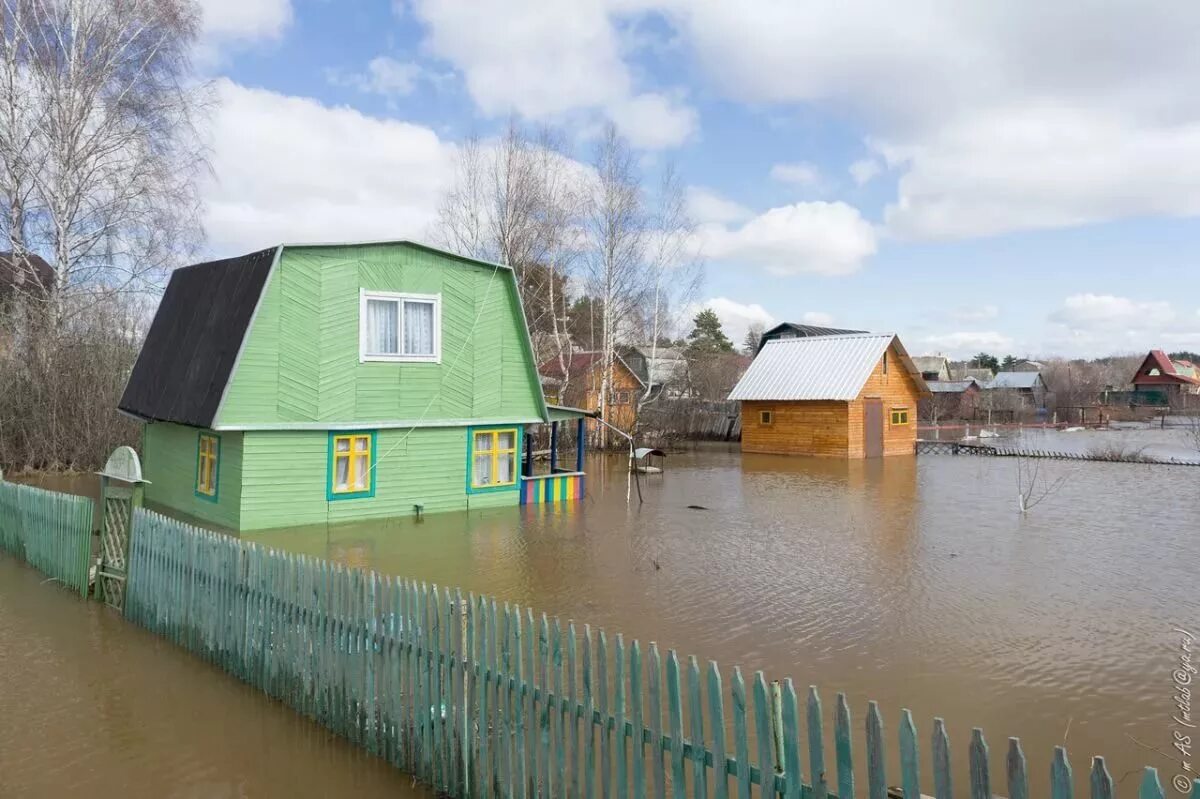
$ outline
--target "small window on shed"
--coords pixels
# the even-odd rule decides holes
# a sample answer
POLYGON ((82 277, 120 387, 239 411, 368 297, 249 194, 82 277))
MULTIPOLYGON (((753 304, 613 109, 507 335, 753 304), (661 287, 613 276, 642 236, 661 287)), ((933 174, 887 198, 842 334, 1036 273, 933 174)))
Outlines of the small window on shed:
POLYGON ((888 374, 888 354, 886 350, 883 355, 882 366, 882 371, 884 375, 888 374))
POLYGON ((760 420, 760 424, 765 425, 769 425, 773 424, 773 411, 769 410, 764 410, 759 412, 760 420))
POLYGON ((909 423, 909 408, 893 408, 891 411, 891 424, 894 426, 903 426, 909 423))

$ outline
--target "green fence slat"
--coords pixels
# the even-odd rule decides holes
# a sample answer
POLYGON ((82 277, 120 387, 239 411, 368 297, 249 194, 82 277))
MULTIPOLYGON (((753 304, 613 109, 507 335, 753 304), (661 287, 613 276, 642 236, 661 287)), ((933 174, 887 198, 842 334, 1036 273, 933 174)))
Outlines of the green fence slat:
POLYGON ((943 719, 939 717, 934 719, 934 725, 932 739, 932 752, 934 776, 935 795, 936 799, 952 799, 952 785, 949 742, 943 719))
POLYGON ((581 759, 580 720, 577 708, 579 704, 579 695, 577 691, 577 670, 578 666, 577 647, 577 633, 574 621, 568 623, 567 640, 567 692, 569 696, 570 767, 571 781, 569 796, 575 799, 579 799, 582 790, 581 773, 582 764, 581 759))
POLYGON ((512 675, 519 694, 515 723, 516 796, 525 797, 536 795, 536 785, 530 785, 535 775, 529 767, 528 759, 532 754, 528 745, 528 736, 527 721, 530 717, 532 704, 532 692, 526 689, 526 680, 532 680, 532 664, 528 663, 523 648, 526 632, 532 636, 532 630, 525 631, 519 607, 514 618, 513 630, 515 643, 512 664, 512 675))
POLYGON ((632 758, 632 788, 631 795, 636 799, 645 799, 647 794, 645 753, 645 732, 643 712, 643 682, 642 663, 640 643, 636 639, 631 642, 629 657, 629 695, 631 723, 633 736, 631 742, 632 758))
POLYGON ((668 710, 667 714, 670 740, 670 771, 673 796, 677 799, 686 799, 682 721, 682 704, 680 688, 679 663, 676 652, 668 649, 666 668, 666 683, 668 710))
POLYGON ((775 756, 772 735, 772 724, 773 720, 764 673, 756 670, 753 685, 755 731, 757 742, 757 756, 762 797, 774 796, 775 756))
POLYGON ((802 775, 800 751, 800 733, 798 699, 792 679, 786 678, 783 684, 782 697, 783 705, 782 710, 784 762, 783 767, 786 780, 786 799, 802 799, 802 775))
POLYGON ((838 787, 838 799, 853 799, 855 787, 852 752, 850 711, 844 693, 838 693, 836 697, 835 716, 835 746, 837 765, 838 787))
POLYGON ((1112 778, 1107 768, 1103 757, 1098 756, 1093 758, 1093 765, 1090 778, 1091 799, 1114 799, 1114 787, 1112 778))
POLYGON ((989 752, 982 729, 975 727, 972 732, 972 737, 969 749, 970 788, 972 799, 991 799, 990 778, 988 758, 989 752))
POLYGON ((584 753, 583 775, 584 787, 583 796, 590 799, 595 796, 596 770, 596 757, 594 739, 594 723, 595 703, 593 695, 592 652, 592 634, 590 625, 584 624, 582 655, 582 673, 583 707, 584 711, 582 729, 584 753))
POLYGON ((910 711, 906 707, 902 712, 899 735, 900 755, 902 778, 902 789, 904 799, 921 799, 920 786, 920 766, 918 738, 914 722, 910 711))
POLYGON ((887 799, 887 789, 886 762, 884 754, 884 745, 883 724, 877 702, 869 701, 866 722, 867 763, 868 775, 868 794, 871 799, 887 799))
POLYGON ((559 619, 554 617, 551 631, 551 656, 553 697, 556 704, 555 720, 556 732, 553 738, 554 760, 553 770, 555 775, 553 784, 557 787, 559 795, 565 795, 567 785, 566 774, 566 751, 568 722, 568 705, 563 696, 563 675, 564 661, 562 629, 559 619))
POLYGON ((649 712, 651 736, 650 747, 650 766, 653 773, 654 793, 655 799, 665 799, 666 787, 666 773, 665 769, 663 739, 662 668, 660 655, 656 642, 650 642, 648 651, 649 683, 649 712))
POLYGON ((707 687, 713 743, 713 775, 714 799, 728 799, 729 793, 728 787, 727 754, 723 687, 718 664, 710 659, 707 672, 707 687))
POLYGON ((1073 793, 1072 772, 1065 748, 1060 746, 1055 748, 1050 772, 1051 792, 1051 799, 1072 799, 1073 793))
POLYGON ((538 681, 540 692, 540 704, 538 708, 538 729, 539 735, 538 762, 542 795, 556 796, 552 779, 551 748, 550 744, 552 712, 550 701, 550 657, 549 626, 547 616, 543 612, 538 628, 538 681))
POLYGON ((809 758, 809 771, 812 781, 813 799, 826 799, 828 792, 825 762, 822 708, 816 687, 810 685, 806 705, 806 717, 809 758))
POLYGON ((1139 786, 1138 799, 1164 799, 1163 789, 1158 776, 1157 769, 1150 767, 1145 767, 1143 774, 1143 778, 1139 786))
POLYGON ((695 656, 690 656, 688 662, 687 679, 689 716, 691 721, 691 758, 693 765, 693 787, 692 796, 702 799, 707 799, 707 779, 705 759, 706 749, 704 742, 704 706, 701 699, 701 686, 699 666, 695 656))
POLYGON ((733 671, 731 691, 735 742, 736 773, 735 778, 738 799, 751 799, 751 777, 748 735, 746 689, 740 668, 735 666, 733 671))
POLYGON ((611 751, 611 732, 609 722, 609 693, 607 635, 606 631, 602 629, 597 634, 596 663, 596 681, 593 687, 593 694, 598 696, 597 709, 599 713, 599 760, 598 769, 600 778, 601 794, 604 799, 612 798, 611 751))
POLYGON ((624 639, 622 634, 616 634, 614 641, 613 666, 613 717, 614 721, 615 773, 614 783, 616 796, 628 797, 628 757, 627 753, 625 692, 626 688, 625 668, 626 668, 624 639))

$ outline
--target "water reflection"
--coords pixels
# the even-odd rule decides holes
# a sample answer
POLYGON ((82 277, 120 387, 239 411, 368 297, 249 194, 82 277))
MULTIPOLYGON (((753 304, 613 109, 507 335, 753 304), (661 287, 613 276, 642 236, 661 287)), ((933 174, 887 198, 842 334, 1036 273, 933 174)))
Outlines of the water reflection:
POLYGON ((932 716, 943 715, 963 752, 970 726, 984 726, 997 753, 1008 735, 1020 735, 1030 756, 1041 765, 1067 729, 1078 770, 1090 753, 1105 753, 1115 776, 1155 758, 1129 741, 1125 733, 1167 748, 1171 626, 1200 621, 1195 563, 1200 551, 1194 503, 1197 473, 1178 467, 1044 461, 1039 480, 1066 478, 1061 487, 1024 518, 1017 510, 1013 460, 943 456, 854 462, 741 454, 729 447, 670 456, 664 476, 641 476, 642 505, 621 457, 590 459, 588 499, 578 507, 535 507, 400 519, 380 524, 286 530, 253 536, 263 543, 487 594, 700 656, 818 685, 827 697, 844 689, 861 715, 868 697, 879 700, 889 726, 898 722, 900 707, 912 708, 926 741, 932 716))

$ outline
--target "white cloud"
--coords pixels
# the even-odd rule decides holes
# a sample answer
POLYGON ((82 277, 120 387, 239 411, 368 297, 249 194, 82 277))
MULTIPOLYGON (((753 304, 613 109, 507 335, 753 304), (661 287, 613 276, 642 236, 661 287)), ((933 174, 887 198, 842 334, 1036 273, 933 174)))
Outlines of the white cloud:
POLYGON ((770 173, 771 179, 779 182, 788 183, 800 186, 811 187, 819 185, 821 180, 820 171, 815 165, 808 162, 795 162, 791 163, 778 163, 772 166, 770 173))
POLYGON ((1147 4, 1139 0, 1087 0, 1051 10, 1038 0, 964 4, 955 0, 926 0, 918 4, 873 0, 850 3, 789 3, 766 0, 731 5, 723 0, 663 0, 668 18, 718 89, 740 102, 829 107, 850 115, 865 129, 869 145, 903 176, 886 220, 896 235, 928 239, 986 235, 1015 230, 1071 226, 1136 215, 1200 215, 1200 96, 1182 75, 1200 74, 1200 50, 1194 43, 1200 24, 1200 3, 1178 1, 1147 4))
POLYGON ((842 202, 802 202, 771 209, 734 228, 712 225, 701 228, 700 233, 704 254, 714 259, 748 263, 759 266, 776 275, 812 274, 841 275, 856 272, 864 260, 875 253, 877 245, 875 231, 856 209, 842 202))
POLYGON ((749 208, 729 199, 710 189, 697 186, 689 186, 686 193, 687 209, 693 221, 699 224, 717 223, 726 224, 745 221, 755 215, 749 208))
POLYGON ((1174 320, 1174 313, 1169 303, 1162 301, 1139 301, 1117 296, 1083 293, 1067 297, 1062 306, 1051 315, 1050 320, 1064 325, 1071 329, 1089 329, 1099 327, 1110 329, 1118 327, 1159 328, 1174 320))
POLYGON ((441 141, 433 130, 417 125, 371 117, 349 108, 325 106, 312 99, 287 96, 265 90, 246 88, 223 78, 216 84, 221 103, 213 128, 212 164, 216 179, 205 187, 206 226, 215 252, 245 251, 279 242, 423 237, 436 215, 436 207, 452 175, 453 146, 441 141))
POLYGON ((658 93, 639 93, 624 57, 622 42, 612 16, 613 9, 607 0, 579 0, 569 3, 547 3, 536 0, 480 0, 470 3, 415 0, 411 9, 427 30, 424 46, 428 52, 453 64, 462 72, 468 92, 483 114, 495 116, 515 112, 533 119, 552 119, 572 112, 597 111, 609 116, 638 147, 651 148, 674 147, 692 135, 697 125, 696 113, 677 98, 658 93))
POLYGON ((200 4, 203 20, 203 33, 206 38, 229 40, 252 40, 278 38, 291 22, 293 14, 290 0, 201 0, 200 4))
POLYGON ((735 346, 740 347, 750 326, 757 325, 766 329, 778 324, 776 318, 762 306, 756 303, 744 304, 725 297, 715 297, 688 307, 682 316, 689 321, 699 310, 707 308, 715 312, 722 322, 722 328, 726 335, 734 342, 735 346))
POLYGON ((981 351, 1007 353, 1012 351, 1015 343, 1011 337, 996 331, 960 331, 943 334, 925 336, 917 341, 924 345, 923 349, 930 351, 944 352, 952 357, 961 358, 969 356, 981 351))
POLYGON ((414 62, 403 62, 387 56, 381 56, 371 59, 364 73, 346 73, 340 70, 328 70, 326 74, 327 80, 334 85, 349 86, 360 91, 386 96, 404 96, 413 92, 422 73, 421 67, 414 62))
POLYGON ((834 319, 832 315, 828 313, 815 311, 807 311, 802 316, 802 322, 805 324, 824 327, 828 327, 833 325, 834 319))
POLYGON ((873 158, 862 159, 857 160, 850 165, 848 170, 857 185, 864 185, 880 174, 882 170, 879 161, 873 158))
POLYGON ((971 305, 959 307, 949 313, 949 317, 955 321, 960 322, 976 322, 994 319, 999 316, 999 307, 993 304, 984 304, 980 305, 971 305))
POLYGON ((698 127, 698 116, 693 109, 682 103, 660 94, 648 93, 617 101, 610 105, 610 117, 634 147, 645 149, 663 149, 678 146, 693 136, 698 127))

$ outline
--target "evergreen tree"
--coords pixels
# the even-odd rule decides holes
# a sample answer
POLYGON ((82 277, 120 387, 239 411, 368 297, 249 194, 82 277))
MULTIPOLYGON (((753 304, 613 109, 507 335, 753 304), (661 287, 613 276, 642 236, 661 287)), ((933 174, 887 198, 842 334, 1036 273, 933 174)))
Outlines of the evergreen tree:
POLYGON ((994 372, 999 370, 999 362, 996 357, 985 352, 980 352, 969 361, 972 368, 985 368, 990 369, 994 372))
POLYGON ((715 312, 710 309, 704 309, 697 313, 693 320, 693 330, 688 334, 687 343, 687 349, 692 353, 731 353, 735 351, 732 341, 723 333, 721 322, 715 312))

